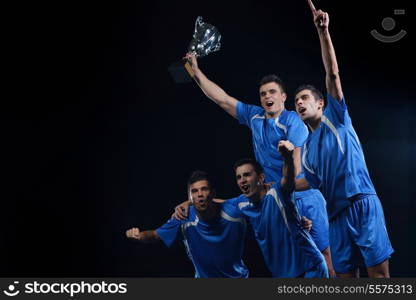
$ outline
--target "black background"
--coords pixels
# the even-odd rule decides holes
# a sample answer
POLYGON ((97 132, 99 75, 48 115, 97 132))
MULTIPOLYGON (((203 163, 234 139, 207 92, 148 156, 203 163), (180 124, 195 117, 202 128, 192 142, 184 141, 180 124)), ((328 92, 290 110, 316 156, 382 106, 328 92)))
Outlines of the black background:
MULTIPOLYGON (((219 29, 223 37, 221 50, 199 61, 201 69, 232 96, 251 104, 258 104, 258 82, 264 74, 275 73, 285 80, 288 91, 287 108, 293 109, 293 91, 298 85, 309 82, 324 90, 324 73, 317 34, 306 1, 166 1, 101 2, 17 3, 2 11, 7 19, 4 29, 5 73, 3 103, 3 161, 0 275, 9 277, 24 276, 72 277, 101 276, 169 277, 193 275, 193 268, 181 245, 168 249, 161 245, 140 245, 125 240, 125 230, 134 226, 144 230, 159 227, 170 215, 175 205, 186 199, 186 179, 193 169, 204 169, 214 176, 218 195, 225 198, 238 195, 232 168, 233 162, 242 157, 253 156, 250 132, 206 98, 195 84, 175 84, 167 71, 169 64, 182 58, 192 36, 195 19, 199 15, 219 29)), ((391 275, 397 277, 416 277, 415 250, 415 196, 411 181, 415 168, 416 137, 414 132, 415 124, 413 49, 414 29, 409 1, 379 2, 321 0, 314 4, 330 13, 330 30, 337 54, 344 92, 355 127, 364 149, 369 170, 384 208, 390 238, 396 251, 391 260, 391 275), (388 36, 405 29, 408 34, 399 42, 388 44, 375 40, 370 34, 372 28, 388 36), (389 33, 380 24, 384 17, 394 17, 397 26, 389 33), (405 16, 394 16, 393 9, 406 9, 405 16)), ((245 259, 253 276, 268 276, 254 241, 248 241, 245 259)))

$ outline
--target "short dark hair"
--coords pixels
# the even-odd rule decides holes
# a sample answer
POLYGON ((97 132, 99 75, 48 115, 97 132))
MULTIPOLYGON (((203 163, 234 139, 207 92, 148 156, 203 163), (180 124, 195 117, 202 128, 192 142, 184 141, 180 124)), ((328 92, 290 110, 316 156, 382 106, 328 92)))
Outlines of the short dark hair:
POLYGON ((211 181, 208 174, 204 171, 198 170, 192 172, 188 179, 188 188, 195 182, 204 180, 208 181, 208 182, 211 189, 211 181))
POLYGON ((264 170, 260 163, 259 164, 256 160, 249 158, 245 158, 238 160, 234 165, 234 172, 239 167, 246 164, 251 164, 253 167, 256 173, 259 175, 265 172, 264 171, 264 170))
POLYGON ((320 90, 317 89, 317 88, 310 84, 302 84, 304 85, 300 85, 295 91, 295 95, 296 95, 303 90, 310 90, 312 94, 315 98, 316 100, 323 99, 324 99, 323 95, 320 90))
POLYGON ((259 88, 260 87, 265 84, 272 82, 274 82, 279 85, 282 92, 286 93, 286 90, 284 82, 276 75, 274 74, 270 74, 265 76, 260 80, 259 84, 259 88))

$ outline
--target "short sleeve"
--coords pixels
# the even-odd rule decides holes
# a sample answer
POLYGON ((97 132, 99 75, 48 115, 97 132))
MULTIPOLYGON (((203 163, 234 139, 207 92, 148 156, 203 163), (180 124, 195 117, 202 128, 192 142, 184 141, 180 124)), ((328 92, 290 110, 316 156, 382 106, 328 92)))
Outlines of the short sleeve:
POLYGON ((335 127, 338 127, 338 125, 344 125, 348 122, 350 121, 346 104, 345 103, 345 98, 340 101, 334 98, 329 94, 327 94, 327 107, 325 108, 324 115, 335 127))
POLYGON ((226 200, 222 205, 222 208, 225 213, 234 218, 243 218, 244 216, 240 210, 239 210, 237 205, 236 204, 235 200, 232 199, 228 199, 230 200, 226 200))
POLYGON ((262 114, 263 110, 260 107, 253 105, 246 104, 242 102, 238 101, 237 104, 237 118, 240 124, 246 125, 250 127, 250 124, 252 117, 258 114, 262 114))
POLYGON ((178 237, 180 233, 180 230, 182 222, 173 218, 172 218, 156 230, 156 231, 158 235, 167 247, 171 247, 178 237))
POLYGON ((291 113, 291 114, 288 119, 287 132, 287 137, 290 142, 296 147, 299 147, 304 146, 303 145, 306 140, 308 136, 308 130, 306 126, 303 122, 297 115, 296 113, 291 113))

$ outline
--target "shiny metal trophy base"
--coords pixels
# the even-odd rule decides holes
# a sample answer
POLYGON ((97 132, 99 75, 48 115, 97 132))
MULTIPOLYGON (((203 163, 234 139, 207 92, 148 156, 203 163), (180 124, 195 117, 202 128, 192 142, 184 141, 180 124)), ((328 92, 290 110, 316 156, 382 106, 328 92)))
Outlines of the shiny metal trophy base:
POLYGON ((192 78, 194 77, 194 73, 191 66, 189 62, 185 60, 181 60, 173 63, 169 66, 168 70, 173 79, 174 79, 175 83, 187 83, 192 82, 192 78))

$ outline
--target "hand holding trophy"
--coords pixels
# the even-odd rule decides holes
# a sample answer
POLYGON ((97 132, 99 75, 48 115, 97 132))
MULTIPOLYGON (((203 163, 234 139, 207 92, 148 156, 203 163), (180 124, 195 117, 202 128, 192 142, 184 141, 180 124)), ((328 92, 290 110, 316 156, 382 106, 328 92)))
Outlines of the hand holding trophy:
MULTIPOLYGON (((209 24, 202 21, 202 17, 200 16, 196 19, 193 37, 188 47, 188 52, 194 55, 198 58, 203 57, 207 55, 212 52, 218 51, 221 46, 220 39, 221 41, 221 35, 215 26, 209 24)), ((180 83, 189 82, 194 75, 190 62, 185 58, 180 61, 173 63, 168 69, 174 79, 176 83, 180 83), (183 71, 186 70, 190 76, 190 77, 183 71)))

